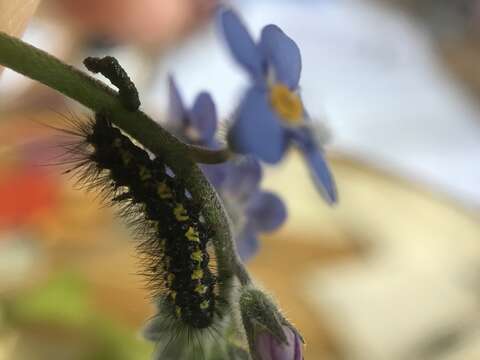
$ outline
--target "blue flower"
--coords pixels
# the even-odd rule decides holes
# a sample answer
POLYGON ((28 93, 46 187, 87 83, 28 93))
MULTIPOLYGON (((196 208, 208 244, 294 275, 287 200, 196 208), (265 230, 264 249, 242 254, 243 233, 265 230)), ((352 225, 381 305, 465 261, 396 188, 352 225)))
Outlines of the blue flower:
POLYGON ((263 173, 259 161, 255 158, 249 156, 231 161, 225 165, 227 168, 225 180, 217 189, 229 214, 233 224, 233 230, 236 237, 237 250, 242 260, 246 260, 252 257, 258 251, 258 234, 273 231, 279 228, 285 222, 287 215, 286 208, 282 200, 274 193, 261 190, 260 185, 263 173))
MULTIPOLYGON (((202 170, 219 194, 233 223, 233 230, 239 255, 245 261, 255 254, 258 249, 258 234, 275 230, 283 224, 287 216, 285 205, 276 194, 260 190, 260 183, 262 176, 262 171, 259 161, 252 157, 242 157, 223 164, 213 165, 201 165, 202 170)), ((186 142, 211 148, 219 148, 219 143, 215 138, 218 120, 214 102, 209 94, 204 92, 198 95, 191 110, 186 110, 181 96, 173 78, 169 77, 169 113, 167 127, 177 136, 186 142)))
POLYGON ((260 42, 256 43, 236 13, 229 9, 221 9, 219 17, 228 46, 236 61, 243 67, 250 76, 252 83, 235 114, 228 136, 229 145, 236 152, 254 155, 268 163, 274 164, 280 161, 291 144, 295 144, 302 152, 307 162, 316 185, 327 202, 331 204, 338 202, 335 182, 323 155, 322 143, 315 137, 314 126, 304 108, 298 87, 302 65, 300 52, 297 44, 275 25, 266 25, 261 32, 260 42))
POLYGON ((172 76, 169 76, 168 80, 169 84, 169 98, 168 121, 167 125, 174 134, 191 143, 205 146, 213 148, 219 147, 219 145, 215 140, 215 133, 217 129, 217 114, 215 104, 210 94, 206 92, 199 93, 194 101, 191 110, 187 110, 184 104, 177 86, 172 76))
MULTIPOLYGON (((171 132, 182 140, 188 143, 203 146, 214 149, 218 149, 221 145, 215 138, 215 134, 217 130, 218 120, 216 108, 215 104, 210 94, 206 92, 201 92, 196 98, 191 109, 186 108, 179 90, 173 77, 169 76, 168 80, 169 92, 169 105, 167 122, 166 126, 171 132)), ((226 170, 225 166, 219 165, 201 165, 205 175, 214 187, 218 187, 223 182, 226 175, 226 170)))

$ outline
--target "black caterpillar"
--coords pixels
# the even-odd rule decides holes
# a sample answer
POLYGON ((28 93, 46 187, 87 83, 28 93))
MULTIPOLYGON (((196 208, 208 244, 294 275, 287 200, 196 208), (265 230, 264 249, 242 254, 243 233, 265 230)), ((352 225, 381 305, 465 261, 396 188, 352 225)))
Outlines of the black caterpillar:
MULTIPOLYGON (((159 312, 155 317, 155 330, 159 324, 161 330, 151 334, 157 342, 159 333, 166 334, 169 339, 165 349, 169 351, 176 348, 173 344, 186 344, 201 334, 213 335, 221 324, 214 321, 223 318, 226 301, 221 290, 224 285, 218 276, 209 251, 210 240, 214 235, 203 219, 199 199, 193 199, 183 181, 170 170, 161 157, 151 158, 147 152, 114 126, 108 112, 99 112, 88 123, 69 118, 71 127, 61 131, 79 138, 65 145, 67 153, 66 163, 72 165, 66 172, 75 174, 80 184, 88 189, 97 191, 104 201, 119 208, 119 212, 133 228, 138 240, 137 248, 143 262, 148 283, 159 312)), ((121 105, 128 111, 137 111, 140 104, 137 90, 124 70, 113 57, 87 58, 84 63, 89 70, 103 74, 119 89, 118 96, 121 105)), ((177 349, 185 349, 181 345, 177 349)))
POLYGON ((159 158, 151 159, 146 151, 136 145, 117 128, 113 126, 107 115, 99 113, 90 123, 74 123, 75 131, 69 131, 80 136, 83 140, 68 147, 68 151, 73 157, 74 166, 67 171, 77 174, 81 182, 91 189, 100 190, 103 198, 115 205, 119 205, 121 213, 135 229, 135 234, 140 234, 138 250, 142 257, 146 269, 145 274, 156 299, 161 298, 174 318, 193 328, 202 329, 211 326, 216 310, 217 294, 217 280, 210 266, 210 256, 207 248, 211 234, 204 221, 199 207, 191 197, 182 182, 173 175, 159 158))

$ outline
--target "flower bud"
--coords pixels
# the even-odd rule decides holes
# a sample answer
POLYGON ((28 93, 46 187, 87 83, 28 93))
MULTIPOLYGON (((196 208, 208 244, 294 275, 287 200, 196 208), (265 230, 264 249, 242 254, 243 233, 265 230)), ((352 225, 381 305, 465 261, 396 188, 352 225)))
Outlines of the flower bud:
POLYGON ((269 333, 265 331, 258 334, 255 341, 255 350, 261 360, 303 360, 303 353, 302 349, 303 345, 300 336, 288 326, 282 326, 287 339, 287 344, 280 343, 269 333))
POLYGON ((283 316, 271 300, 263 293, 259 290, 252 288, 244 288, 240 296, 240 308, 242 319, 249 345, 252 358, 255 360, 303 360, 302 352, 303 340, 298 332, 283 316))

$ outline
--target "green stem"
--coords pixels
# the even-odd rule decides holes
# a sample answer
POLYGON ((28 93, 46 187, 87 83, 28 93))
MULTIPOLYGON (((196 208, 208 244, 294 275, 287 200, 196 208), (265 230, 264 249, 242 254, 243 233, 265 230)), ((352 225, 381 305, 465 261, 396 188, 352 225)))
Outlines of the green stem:
POLYGON ((198 163, 209 164, 218 164, 223 163, 229 160, 233 155, 231 151, 227 148, 217 150, 213 150, 199 146, 193 145, 187 145, 190 155, 194 161, 198 163))
POLYGON ((244 264, 238 256, 236 256, 235 259, 234 265, 234 270, 233 270, 240 283, 240 285, 245 286, 251 285, 252 284, 252 280, 244 264))
POLYGON ((192 147, 181 142, 161 127, 141 111, 129 112, 122 105, 115 91, 83 72, 63 63, 49 54, 4 33, 0 32, 0 64, 48 86, 77 101, 95 112, 106 111, 112 116, 112 120, 116 125, 136 139, 155 154, 161 156, 177 175, 184 180, 193 197, 202 200, 204 217, 214 231, 215 235, 213 239, 218 265, 220 281, 223 293, 228 300, 235 269, 236 257, 228 218, 216 193, 194 161, 210 160, 219 154, 197 149, 192 152, 192 147))

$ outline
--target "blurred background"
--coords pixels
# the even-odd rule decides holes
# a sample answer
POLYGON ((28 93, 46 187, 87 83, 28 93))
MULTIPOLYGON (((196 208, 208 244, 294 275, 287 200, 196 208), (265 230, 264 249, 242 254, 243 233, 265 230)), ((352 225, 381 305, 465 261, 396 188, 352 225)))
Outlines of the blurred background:
MULTIPOLYGON (((339 188, 340 205, 329 209, 314 190, 300 157, 293 152, 282 166, 267 169, 264 186, 283 195, 289 210, 289 220, 281 230, 264 238, 260 252, 248 265, 257 280, 274 294, 290 319, 302 330, 307 342, 305 358, 316 360, 459 360, 480 359, 480 0, 231 0, 256 37, 265 24, 276 23, 298 42, 305 60, 301 83, 304 100, 314 120, 326 123, 333 135, 327 150, 339 188)), ((109 209, 101 209, 93 195, 75 189, 74 182, 51 165, 58 153, 57 134, 45 125, 61 125, 65 117, 86 117, 89 112, 73 102, 6 69, 0 80, 0 360, 91 359, 148 359, 154 348, 139 337, 139 328, 153 313, 145 291, 129 232, 109 209)), ((231 114, 248 80, 227 55, 213 19, 217 0, 42 0, 23 36, 25 40, 79 67, 84 56, 116 56, 138 86, 145 111, 161 122, 166 112, 167 73, 174 74, 189 103, 200 90, 211 90, 223 118, 231 114)))

